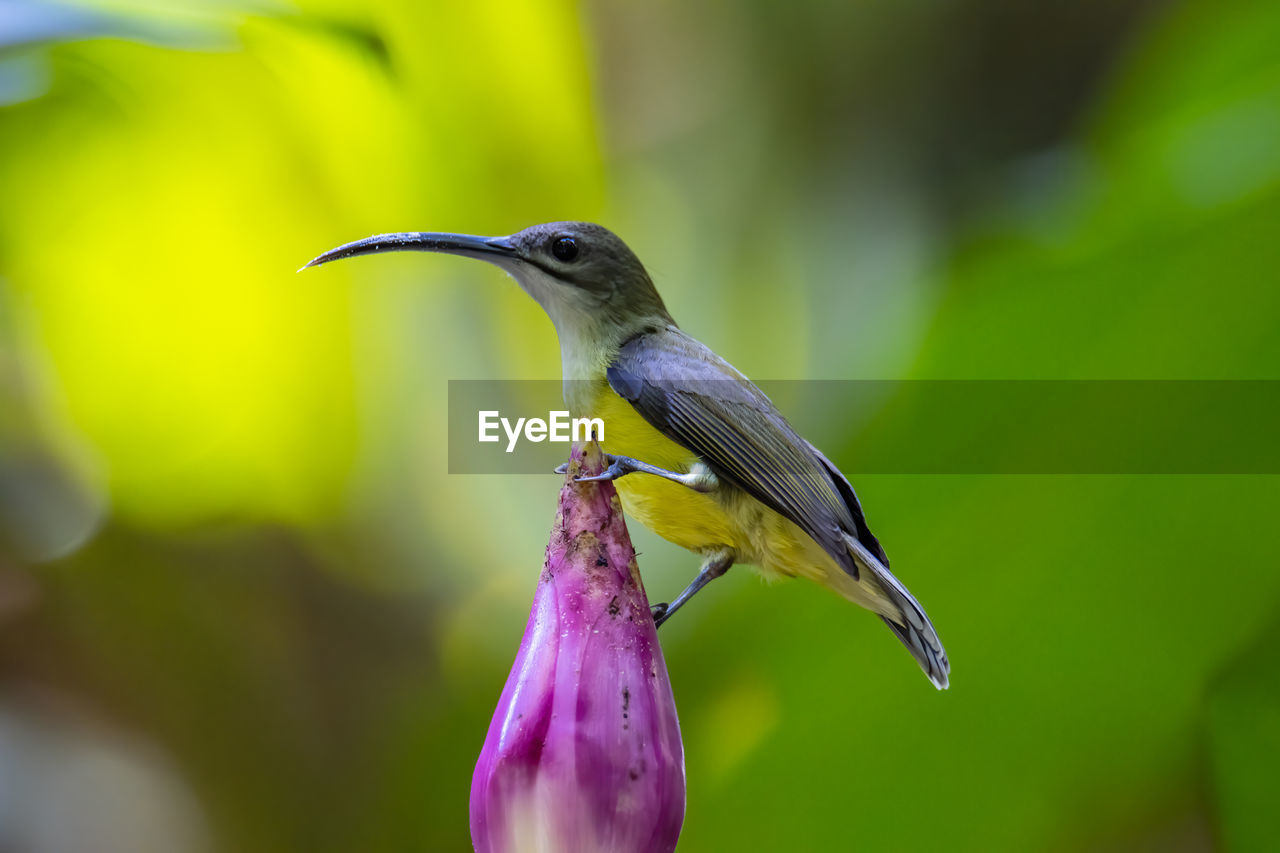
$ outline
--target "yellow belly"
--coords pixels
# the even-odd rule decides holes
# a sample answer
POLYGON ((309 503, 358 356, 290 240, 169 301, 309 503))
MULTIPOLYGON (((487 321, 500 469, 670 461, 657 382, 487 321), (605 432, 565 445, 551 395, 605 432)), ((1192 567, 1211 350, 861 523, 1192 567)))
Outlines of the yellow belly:
MULTIPOLYGON (((743 493, 703 494, 661 477, 636 472, 614 481, 627 514, 670 542, 701 554, 732 547, 739 562, 756 565, 767 576, 804 576, 849 595, 850 577, 797 525, 743 493)), ((675 472, 687 473, 698 460, 695 454, 671 440, 645 421, 634 408, 602 382, 587 408, 604 422, 603 449, 610 454, 628 456, 675 472)))
MULTIPOLYGON (((669 541, 688 549, 700 552, 726 547, 735 547, 738 540, 736 526, 715 498, 660 477, 643 474, 632 474, 614 481, 627 514, 669 541)), ((591 407, 593 416, 604 420, 602 447, 608 453, 627 456, 679 473, 687 473, 698 460, 696 455, 669 439, 643 419, 630 404, 602 383, 601 390, 596 394, 591 407)))

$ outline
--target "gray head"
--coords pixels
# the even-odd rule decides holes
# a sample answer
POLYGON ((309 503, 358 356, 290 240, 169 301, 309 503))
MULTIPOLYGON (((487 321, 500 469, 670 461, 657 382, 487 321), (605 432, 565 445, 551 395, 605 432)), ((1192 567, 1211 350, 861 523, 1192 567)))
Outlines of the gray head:
POLYGON ((620 340, 648 326, 672 322, 642 263, 618 236, 600 225, 583 222, 554 222, 534 226, 507 237, 487 237, 435 232, 413 232, 379 235, 337 247, 310 261, 305 268, 352 256, 389 251, 425 251, 447 253, 487 261, 504 269, 541 305, 554 322, 562 344, 583 344, 588 336, 604 343, 620 340))

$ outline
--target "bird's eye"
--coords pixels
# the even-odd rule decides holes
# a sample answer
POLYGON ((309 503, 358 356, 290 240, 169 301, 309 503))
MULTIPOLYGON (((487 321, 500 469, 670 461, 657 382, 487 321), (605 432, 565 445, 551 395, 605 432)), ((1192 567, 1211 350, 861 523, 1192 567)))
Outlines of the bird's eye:
POLYGON ((573 237, 567 236, 562 236, 557 238, 552 242, 551 249, 553 255, 559 260, 563 262, 569 262, 574 260, 578 256, 579 250, 576 242, 573 237))

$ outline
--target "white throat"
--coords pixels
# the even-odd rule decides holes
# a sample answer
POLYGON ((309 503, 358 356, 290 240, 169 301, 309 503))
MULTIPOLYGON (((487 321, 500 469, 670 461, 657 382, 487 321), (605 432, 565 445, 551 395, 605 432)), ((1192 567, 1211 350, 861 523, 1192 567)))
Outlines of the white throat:
POLYGON ((599 298, 561 282, 532 264, 523 263, 510 272, 524 291, 530 295, 543 309, 555 327, 561 350, 563 378, 578 380, 599 378, 603 375, 613 338, 619 333, 602 313, 599 298))

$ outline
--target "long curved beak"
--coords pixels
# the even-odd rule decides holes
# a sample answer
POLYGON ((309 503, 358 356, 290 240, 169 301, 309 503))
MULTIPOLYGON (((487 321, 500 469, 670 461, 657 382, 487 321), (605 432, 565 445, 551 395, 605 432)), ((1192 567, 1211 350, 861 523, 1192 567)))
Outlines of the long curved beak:
POLYGON ((303 266, 299 271, 340 259, 384 251, 426 251, 453 254, 497 263, 518 258, 517 249, 508 237, 488 237, 436 232, 403 232, 374 236, 339 246, 316 257, 303 266))

